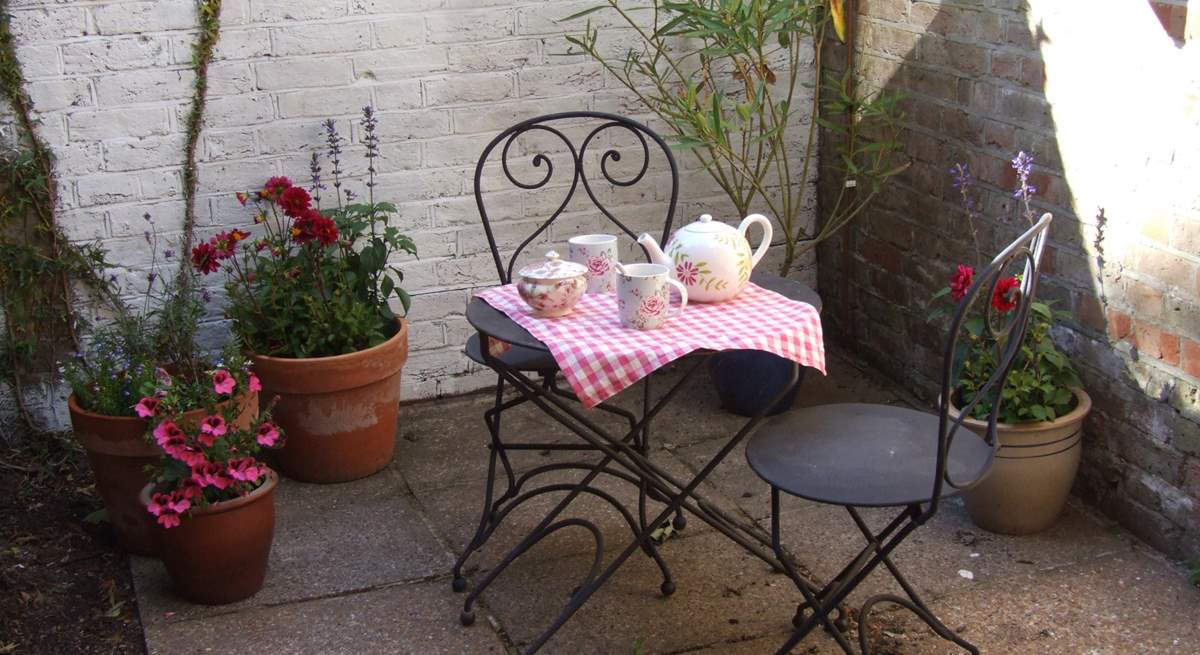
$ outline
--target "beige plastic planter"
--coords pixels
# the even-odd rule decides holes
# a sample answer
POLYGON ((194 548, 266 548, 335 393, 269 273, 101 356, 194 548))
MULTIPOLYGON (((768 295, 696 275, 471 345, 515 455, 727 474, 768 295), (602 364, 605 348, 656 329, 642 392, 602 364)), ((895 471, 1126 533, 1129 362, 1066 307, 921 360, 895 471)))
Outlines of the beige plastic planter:
MULTIPOLYGON (((985 530, 1002 534, 1025 535, 1045 530, 1055 522, 1065 506, 1080 462, 1083 424, 1091 409, 1091 398, 1081 389, 1076 388, 1077 408, 1053 421, 1018 424, 998 424, 998 437, 1001 445, 990 472, 983 482, 963 493, 967 509, 974 523, 985 530)), ((981 436, 986 431, 986 423, 968 418, 963 424, 981 436)), ((952 406, 951 415, 956 417, 958 413, 952 406)))

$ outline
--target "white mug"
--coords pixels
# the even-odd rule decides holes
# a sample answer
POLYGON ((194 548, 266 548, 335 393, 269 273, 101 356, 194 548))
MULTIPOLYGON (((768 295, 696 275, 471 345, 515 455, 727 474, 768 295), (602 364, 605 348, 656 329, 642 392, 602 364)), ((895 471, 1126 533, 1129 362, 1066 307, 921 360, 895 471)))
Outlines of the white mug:
POLYGON ((568 240, 568 260, 584 265, 588 270, 587 293, 612 293, 616 288, 615 267, 618 257, 617 236, 601 234, 574 236, 568 240))
POLYGON ((624 265, 616 262, 618 311, 621 322, 625 327, 643 330, 655 329, 662 326, 668 319, 682 314, 687 304, 687 290, 682 284, 670 277, 670 269, 664 265, 644 263, 624 265), (681 302, 677 310, 671 311, 669 307, 670 297, 670 286, 676 287, 680 293, 681 302))

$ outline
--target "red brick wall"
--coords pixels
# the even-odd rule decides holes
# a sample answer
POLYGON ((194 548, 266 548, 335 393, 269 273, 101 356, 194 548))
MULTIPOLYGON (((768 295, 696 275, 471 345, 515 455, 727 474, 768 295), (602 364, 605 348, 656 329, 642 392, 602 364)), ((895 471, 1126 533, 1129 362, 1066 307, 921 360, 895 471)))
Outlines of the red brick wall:
MULTIPOLYGON (((1089 206, 1076 213, 1070 173, 1064 166, 1050 105, 1045 94, 1046 74, 1037 38, 1026 22, 1027 0, 952 1, 860 0, 851 2, 854 68, 858 85, 904 92, 907 115, 904 139, 912 164, 852 227, 820 249, 820 290, 826 304, 827 333, 848 343, 883 372, 930 397, 943 335, 927 323, 922 303, 944 283, 957 262, 970 260, 970 236, 947 171, 956 162, 969 163, 978 184, 985 219, 978 230, 983 251, 992 254, 1014 237, 1021 224, 1011 191, 1015 178, 1008 162, 1018 149, 1036 155, 1037 209, 1056 214, 1040 293, 1074 315, 1056 338, 1072 356, 1095 403, 1076 492, 1171 556, 1190 557, 1200 551, 1200 257, 1200 201, 1150 215, 1110 217, 1089 206), (1116 227, 1124 227, 1120 244, 1110 240, 1116 227)), ((1182 39, 1183 1, 1153 2, 1164 29, 1182 39)), ((836 44, 826 52, 829 73, 845 71, 848 48, 836 44)), ((821 185, 822 203, 831 200, 838 175, 824 174, 821 185)), ((837 160, 828 155, 831 135, 824 134, 825 163, 837 160)), ((1134 44, 1113 44, 1137 56, 1134 44)))

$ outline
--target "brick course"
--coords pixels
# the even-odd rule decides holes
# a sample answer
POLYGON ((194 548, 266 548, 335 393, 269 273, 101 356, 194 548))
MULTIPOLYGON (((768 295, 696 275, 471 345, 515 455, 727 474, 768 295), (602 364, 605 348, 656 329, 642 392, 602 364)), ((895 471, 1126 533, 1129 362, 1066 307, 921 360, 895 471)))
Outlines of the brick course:
MULTIPOLYGON (((1175 162, 1151 150, 1123 149, 1151 178, 1178 181, 1178 188, 1128 178, 1128 188, 1092 189, 1081 169, 1089 155, 1062 151, 1058 109, 1047 98, 1047 68, 1034 28, 1045 14, 1076 5, 1053 0, 999 1, 858 0, 847 4, 857 9, 854 67, 863 83, 904 93, 908 117, 904 138, 913 164, 846 235, 821 248, 819 275, 828 333, 840 336, 884 372, 931 396, 941 338, 926 321, 923 301, 944 284, 955 264, 970 257, 970 241, 956 192, 950 187, 948 169, 956 162, 970 163, 986 219, 978 228, 982 251, 992 254, 1015 236, 1020 217, 1010 191, 1016 179, 1008 161, 1018 148, 1035 153, 1036 210, 1054 212, 1056 218, 1045 260, 1041 295, 1074 315, 1056 334, 1081 373, 1095 403, 1076 491, 1169 555, 1191 558, 1200 543, 1200 494, 1197 453, 1200 442, 1200 199, 1175 190, 1191 187, 1197 160, 1192 154, 1200 125, 1194 102, 1167 146, 1174 148, 1175 162), (1166 206, 1158 199, 1167 195, 1184 198, 1166 206), (1093 204, 1102 201, 1111 218, 1093 204)), ((1126 57, 1167 53, 1155 20, 1181 45, 1185 0, 1121 4, 1131 17, 1129 38, 1144 37, 1149 47, 1127 43, 1126 57)), ((1106 89, 1103 83, 1086 87, 1088 97, 1126 93, 1119 77, 1106 89)), ((843 46, 836 46, 828 65, 840 74, 847 57, 843 46)), ((826 202, 837 190, 822 184, 822 197, 826 202)), ((1184 72, 1177 84, 1182 91, 1189 82, 1184 72)), ((1194 64, 1197 44, 1188 43, 1194 64)), ((1110 138, 1107 128, 1094 138, 1110 138)))

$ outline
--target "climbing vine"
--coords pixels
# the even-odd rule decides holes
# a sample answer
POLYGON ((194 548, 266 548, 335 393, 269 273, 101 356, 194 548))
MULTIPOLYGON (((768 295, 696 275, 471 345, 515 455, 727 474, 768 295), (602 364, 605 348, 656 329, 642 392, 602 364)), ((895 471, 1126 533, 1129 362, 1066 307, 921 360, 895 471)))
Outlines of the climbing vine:
POLYGON ((57 188, 53 172, 53 155, 38 135, 10 27, 7 0, 0 0, 0 96, 12 107, 16 128, 11 147, 0 153, 0 310, 3 314, 4 330, 0 337, 0 368, 10 385, 23 420, 32 429, 33 425, 24 391, 30 376, 54 370, 62 345, 79 346, 77 327, 81 323, 73 308, 73 280, 112 299, 114 294, 102 275, 105 252, 95 244, 72 244, 56 223, 57 188))
MULTIPOLYGON (((183 253, 190 251, 194 241, 197 183, 196 154, 206 105, 208 69, 219 36, 221 0, 197 0, 197 13, 199 33, 193 45, 192 63, 195 73, 192 97, 192 106, 186 121, 186 135, 183 177, 185 204, 185 212, 183 230, 183 253)), ((182 257, 181 267, 187 267, 187 257, 182 257)), ((180 280, 184 278, 181 268, 180 280)))

